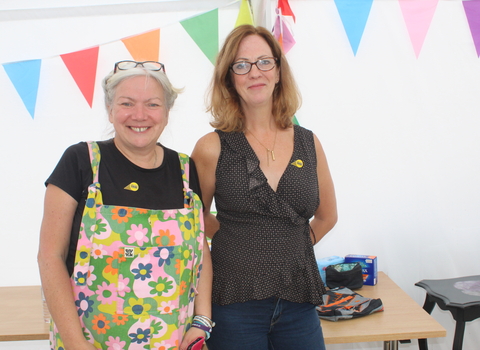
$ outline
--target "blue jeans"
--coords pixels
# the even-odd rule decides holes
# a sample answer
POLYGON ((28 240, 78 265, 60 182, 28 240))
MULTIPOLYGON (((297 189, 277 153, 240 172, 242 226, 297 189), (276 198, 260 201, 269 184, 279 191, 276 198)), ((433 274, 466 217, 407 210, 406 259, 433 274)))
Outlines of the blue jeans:
POLYGON ((236 303, 223 306, 212 304, 212 318, 216 324, 207 343, 209 350, 325 350, 324 339, 318 316, 314 305, 307 303, 296 303, 274 297, 263 300, 254 300, 243 303, 236 303))

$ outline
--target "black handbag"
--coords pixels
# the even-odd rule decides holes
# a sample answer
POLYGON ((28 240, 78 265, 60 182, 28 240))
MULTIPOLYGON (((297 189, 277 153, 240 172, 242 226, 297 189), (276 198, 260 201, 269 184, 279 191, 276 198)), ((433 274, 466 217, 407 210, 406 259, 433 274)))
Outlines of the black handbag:
POLYGON ((326 271, 326 282, 327 286, 331 289, 338 287, 343 287, 351 289, 360 289, 363 285, 363 277, 361 265, 357 262, 353 263, 343 263, 332 265, 327 266, 326 271))

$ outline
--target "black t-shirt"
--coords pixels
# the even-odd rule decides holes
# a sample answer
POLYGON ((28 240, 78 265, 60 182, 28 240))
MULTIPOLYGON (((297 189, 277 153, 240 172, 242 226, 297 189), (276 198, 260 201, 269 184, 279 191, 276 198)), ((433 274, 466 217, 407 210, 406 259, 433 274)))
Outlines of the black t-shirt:
MULTIPOLYGON (((101 157, 99 171, 99 180, 104 204, 135 207, 149 209, 174 209, 183 208, 184 204, 182 175, 180 163, 177 152, 163 146, 164 152, 164 158, 162 163, 159 167, 152 169, 146 169, 139 167, 128 160, 116 147, 112 138, 111 140, 98 142, 101 157), (138 184, 138 191, 132 191, 126 188, 133 182, 138 184)), ((67 148, 53 172, 47 180, 46 185, 53 184, 67 193, 78 202, 77 208, 72 225, 67 266, 70 276, 73 271, 79 229, 86 198, 88 193, 88 187, 93 181, 93 177, 87 143, 81 142, 67 148)), ((199 182, 194 162, 190 158, 189 175, 189 184, 191 189, 201 197, 199 182)))

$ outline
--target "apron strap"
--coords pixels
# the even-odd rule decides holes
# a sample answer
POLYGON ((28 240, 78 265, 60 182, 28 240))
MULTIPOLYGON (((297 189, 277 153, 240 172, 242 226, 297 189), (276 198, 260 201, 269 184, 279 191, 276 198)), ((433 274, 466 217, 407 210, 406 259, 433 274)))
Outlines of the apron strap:
POLYGON ((88 146, 91 165, 93 176, 93 183, 98 183, 98 172, 100 160, 101 159, 100 150, 98 144, 94 141, 90 141, 86 143, 88 146))
POLYGON ((184 204, 184 208, 190 208, 191 206, 191 196, 187 195, 187 193, 191 192, 191 190, 189 184, 189 173, 190 173, 189 169, 190 165, 189 160, 190 160, 189 156, 183 153, 178 153, 179 158, 181 167, 182 177, 183 182, 184 204))

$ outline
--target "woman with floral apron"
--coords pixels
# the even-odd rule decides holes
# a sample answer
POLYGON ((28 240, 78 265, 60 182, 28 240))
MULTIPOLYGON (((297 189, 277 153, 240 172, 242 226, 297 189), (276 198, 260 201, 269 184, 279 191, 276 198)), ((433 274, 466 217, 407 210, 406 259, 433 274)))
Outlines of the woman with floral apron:
MULTIPOLYGON (((66 346, 64 337, 71 337, 59 310, 52 312, 51 333, 50 337, 51 349, 57 350, 84 349, 115 349, 142 350, 146 349, 183 350, 193 340, 200 336, 208 336, 212 326, 209 308, 211 270, 206 278, 207 285, 197 290, 204 255, 207 254, 207 272, 210 268, 208 247, 204 243, 202 204, 199 197, 191 188, 189 178, 191 164, 188 156, 178 153, 178 160, 183 187, 183 208, 173 209, 151 209, 135 206, 103 204, 102 185, 99 181, 102 158, 98 142, 88 142, 88 149, 93 177, 81 215, 73 265, 70 281, 74 305, 83 336, 88 343, 88 347, 70 343, 66 346), (195 301, 197 293, 202 293, 202 305, 198 306, 195 301), (184 334, 191 328, 187 338, 184 334), (194 320, 195 313, 199 314, 194 320)), ((113 121, 116 133, 115 140, 100 142, 105 149, 112 149, 124 155, 127 163, 132 160, 128 153, 122 150, 122 142, 126 145, 145 139, 145 132, 155 128, 154 123, 142 125, 143 121, 155 118, 155 107, 151 106, 155 93, 148 95, 146 84, 153 85, 153 92, 158 90, 154 80, 148 76, 150 68, 144 63, 135 63, 144 65, 142 69, 135 66, 132 70, 141 72, 123 80, 116 85, 122 88, 122 99, 126 96, 130 103, 142 105, 145 98, 141 118, 120 102, 120 111, 136 122, 127 121, 128 128, 124 131, 113 121), (132 86, 141 92, 140 97, 129 90, 132 86), (122 133, 133 131, 132 135, 122 133)), ((54 287, 50 285, 45 265, 48 261, 42 248, 46 249, 48 238, 42 238, 39 255, 40 270, 49 308, 55 303, 54 287)), ((123 189, 130 193, 138 191, 141 186, 134 181, 123 189)), ((172 151, 161 147, 166 162, 171 160, 172 151)), ((153 167, 157 167, 158 147, 155 142, 153 167)), ((104 86, 108 86, 108 80, 118 69, 113 72, 104 81, 104 86)), ((42 237, 46 234, 42 223, 42 237)))

